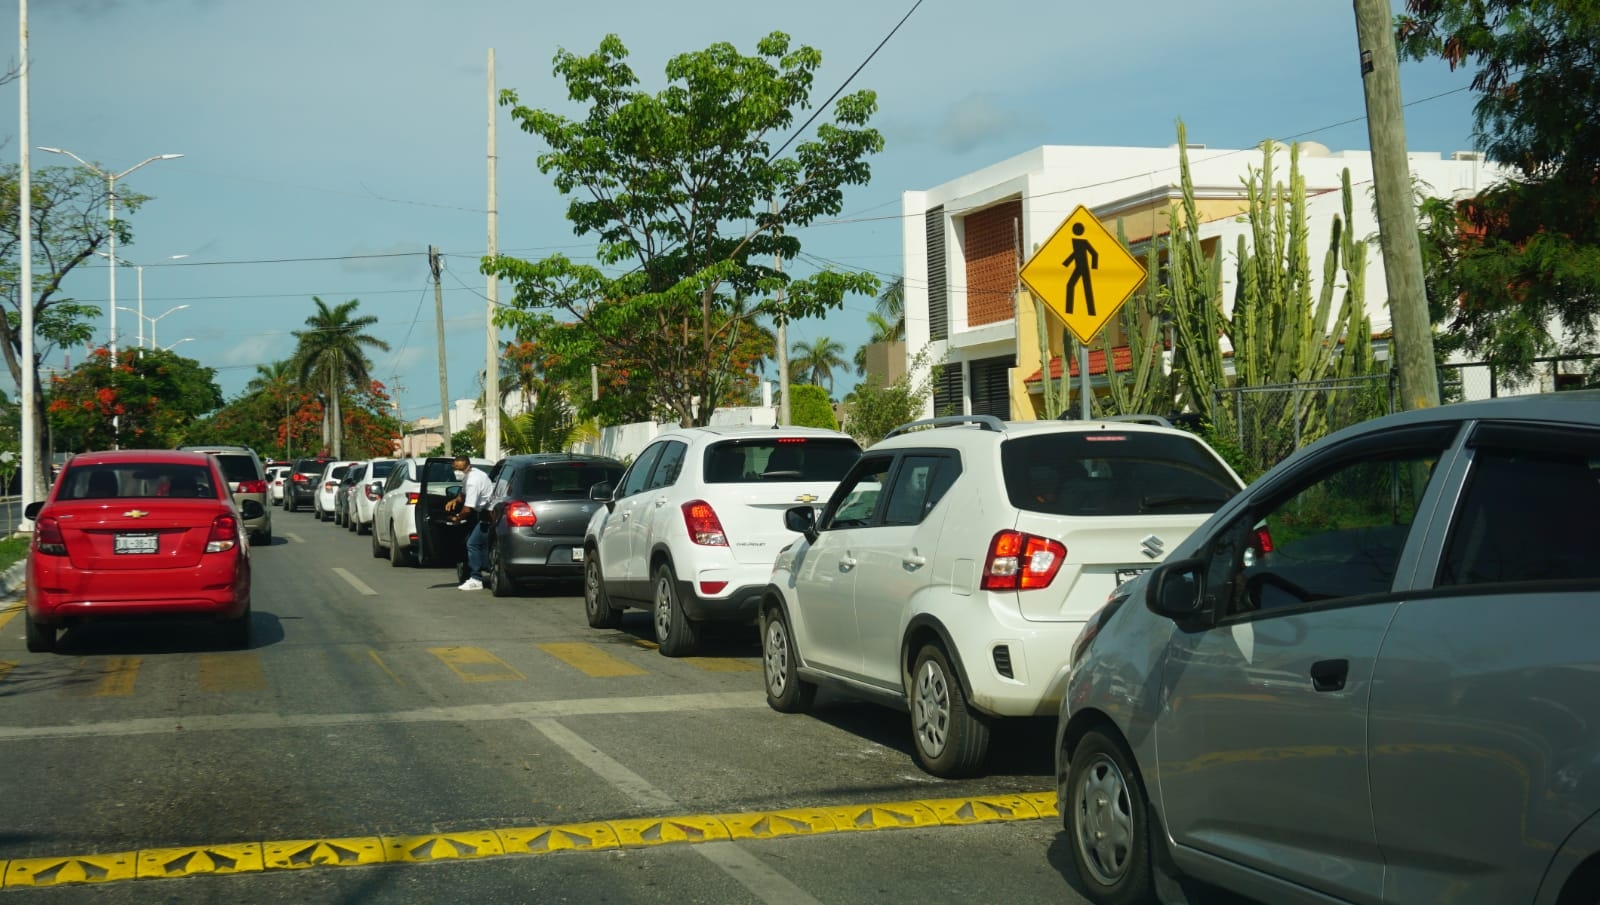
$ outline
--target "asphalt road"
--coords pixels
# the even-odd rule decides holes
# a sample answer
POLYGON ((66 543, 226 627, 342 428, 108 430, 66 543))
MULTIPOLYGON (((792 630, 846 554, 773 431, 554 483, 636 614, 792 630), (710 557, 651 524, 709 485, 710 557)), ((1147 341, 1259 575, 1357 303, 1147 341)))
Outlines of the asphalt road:
POLYGON ((226 651, 205 627, 99 625, 69 631, 56 655, 27 654, 15 605, 0 613, 0 900, 20 902, 523 902, 688 903, 1081 902, 1055 809, 1048 723, 1002 725, 984 778, 948 782, 926 775, 912 761, 906 715, 823 695, 813 715, 780 715, 765 706, 755 629, 719 632, 701 657, 670 660, 652 650, 646 613, 633 611, 619 631, 588 629, 577 585, 546 587, 513 599, 457 590, 450 570, 398 568, 371 556, 368 538, 277 509, 273 545, 255 548, 254 643, 248 651, 226 651))

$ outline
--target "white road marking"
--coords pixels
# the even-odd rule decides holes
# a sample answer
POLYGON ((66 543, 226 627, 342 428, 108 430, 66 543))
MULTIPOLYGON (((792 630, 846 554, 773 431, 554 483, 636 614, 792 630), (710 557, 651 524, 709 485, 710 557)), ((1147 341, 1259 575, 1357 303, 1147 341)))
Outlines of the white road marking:
MULTIPOLYGON (((667 812, 676 812, 682 809, 674 799, 649 784, 645 779, 610 757, 553 718, 541 717, 527 720, 532 726, 573 757, 576 762, 589 768, 611 785, 643 806, 667 812)), ((705 858, 768 905, 822 905, 819 901, 754 855, 731 842, 711 842, 693 846, 692 850, 705 858)))
POLYGON ((21 740, 115 737, 203 732, 226 732, 405 723, 473 722, 637 713, 663 713, 766 708, 764 691, 616 698, 598 698, 557 701, 484 704, 426 708, 385 713, 298 714, 267 713, 148 718, 50 726, 0 726, 0 743, 21 740))
POLYGON ((336 567, 331 570, 342 578, 361 594, 367 596, 378 596, 378 593, 347 570, 341 567, 336 567))
POLYGON ((296 543, 305 543, 304 539, 296 533, 285 532, 278 535, 296 543))

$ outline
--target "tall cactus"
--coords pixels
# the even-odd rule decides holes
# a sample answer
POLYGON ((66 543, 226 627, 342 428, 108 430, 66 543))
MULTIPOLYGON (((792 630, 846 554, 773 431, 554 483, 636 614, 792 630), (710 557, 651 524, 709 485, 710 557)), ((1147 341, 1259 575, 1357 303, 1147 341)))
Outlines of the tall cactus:
MULTIPOLYGON (((1119 319, 1129 350, 1130 366, 1126 373, 1116 372, 1112 340, 1113 330, 1102 331, 1097 343, 1105 357, 1109 410, 1114 413, 1151 413, 1165 415, 1173 410, 1174 400, 1171 382, 1163 372, 1161 323, 1161 315, 1167 304, 1167 292, 1152 275, 1119 311, 1119 319)), ((1145 247, 1145 267, 1148 275, 1158 273, 1161 244, 1155 236, 1145 247)), ((1117 220, 1117 238, 1125 247, 1129 244, 1121 221, 1117 220)))
POLYGON ((1169 245, 1170 301, 1176 337, 1174 364, 1181 392, 1180 409, 1197 413, 1208 422, 1216 422, 1214 388, 1227 385, 1225 362, 1220 344, 1223 328, 1220 257, 1207 254, 1199 234, 1200 224, 1186 142, 1186 128, 1180 120, 1178 128, 1181 204, 1169 211, 1169 245))

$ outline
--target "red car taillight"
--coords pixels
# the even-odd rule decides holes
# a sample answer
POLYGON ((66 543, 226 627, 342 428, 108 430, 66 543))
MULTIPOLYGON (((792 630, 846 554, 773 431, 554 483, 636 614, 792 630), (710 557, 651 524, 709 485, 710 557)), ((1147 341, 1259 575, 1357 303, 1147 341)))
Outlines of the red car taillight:
POLYGON ((65 555, 67 551, 59 523, 54 517, 45 517, 39 519, 36 523, 34 531, 35 552, 46 555, 65 555))
POLYGON ((419 494, 415 492, 406 492, 406 505, 414 505, 418 502, 419 494))
POLYGON ((267 490, 267 483, 264 479, 257 481, 240 481, 238 487, 238 492, 243 493, 265 493, 267 490))
POLYGON ((695 500, 682 504, 682 509, 690 539, 695 544, 709 546, 728 546, 728 542, 722 526, 712 506, 705 501, 695 500))
POLYGON ((995 534, 989 549, 980 586, 983 590, 1022 590, 1045 588, 1052 582, 1065 558, 1067 550, 1059 541, 1012 530, 1006 530, 995 534))
POLYGON ((1262 554, 1273 552, 1273 542, 1268 528, 1263 525, 1255 528, 1255 546, 1258 552, 1262 554))
POLYGON ((306 475, 299 473, 293 473, 290 479, 293 483, 301 484, 306 483, 310 480, 306 475))
POLYGON ((504 517, 507 524, 513 527, 531 527, 537 524, 537 517, 531 505, 524 501, 515 501, 508 503, 504 511, 504 517))
POLYGON ((376 485, 366 485, 363 489, 366 498, 372 501, 377 501, 381 496, 381 491, 376 485))
POLYGON ((230 515, 219 515, 213 521, 205 548, 206 553, 224 552, 232 549, 239 543, 239 528, 236 519, 230 515))

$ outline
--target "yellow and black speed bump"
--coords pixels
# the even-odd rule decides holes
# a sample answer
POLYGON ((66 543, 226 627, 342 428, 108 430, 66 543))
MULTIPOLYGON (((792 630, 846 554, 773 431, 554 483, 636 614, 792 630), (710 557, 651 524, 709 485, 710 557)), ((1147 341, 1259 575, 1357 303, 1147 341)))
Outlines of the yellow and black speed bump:
POLYGON ((1019 794, 828 807, 800 808, 731 814, 641 818, 548 826, 409 835, 290 840, 142 849, 130 852, 0 860, 0 887, 39 887, 206 875, 220 875, 394 863, 411 863, 734 840, 759 840, 786 836, 1030 820, 1058 816, 1054 791, 1019 794))

